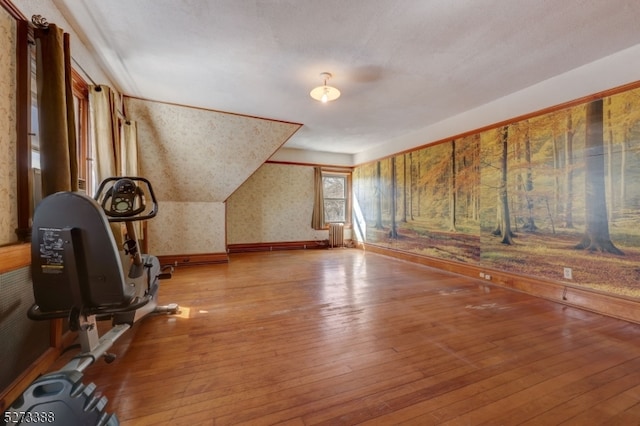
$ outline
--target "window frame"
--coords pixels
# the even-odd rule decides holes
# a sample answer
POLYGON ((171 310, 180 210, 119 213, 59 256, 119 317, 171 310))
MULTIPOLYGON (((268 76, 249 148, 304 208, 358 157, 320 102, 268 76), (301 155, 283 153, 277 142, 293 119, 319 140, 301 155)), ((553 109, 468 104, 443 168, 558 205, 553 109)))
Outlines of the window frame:
POLYGON ((72 69, 72 89, 74 100, 74 105, 76 131, 76 146, 78 170, 79 189, 84 191, 90 196, 94 195, 88 192, 93 186, 93 175, 92 170, 93 164, 89 127, 89 85, 79 73, 74 69, 72 69))
POLYGON ((351 225, 351 170, 347 171, 323 168, 322 171, 323 197, 323 210, 325 211, 323 219, 327 229, 330 223, 344 223, 346 227, 351 225), (338 177, 344 179, 345 193, 344 198, 325 197, 324 177, 338 177), (344 221, 328 221, 326 215, 325 202, 328 200, 344 200, 345 204, 345 216, 344 221))

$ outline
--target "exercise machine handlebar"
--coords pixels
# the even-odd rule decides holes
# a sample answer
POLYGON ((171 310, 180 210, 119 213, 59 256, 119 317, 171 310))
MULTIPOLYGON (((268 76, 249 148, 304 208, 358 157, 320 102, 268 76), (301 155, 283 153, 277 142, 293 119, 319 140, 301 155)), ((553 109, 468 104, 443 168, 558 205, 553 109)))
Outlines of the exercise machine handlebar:
POLYGON ((156 216, 158 211, 158 205, 156 196, 150 183, 146 178, 138 177, 125 176, 123 177, 111 177, 102 181, 94 197, 94 198, 102 207, 106 215, 109 222, 131 222, 147 220, 156 216), (151 207, 147 209, 147 194, 151 202, 151 207))

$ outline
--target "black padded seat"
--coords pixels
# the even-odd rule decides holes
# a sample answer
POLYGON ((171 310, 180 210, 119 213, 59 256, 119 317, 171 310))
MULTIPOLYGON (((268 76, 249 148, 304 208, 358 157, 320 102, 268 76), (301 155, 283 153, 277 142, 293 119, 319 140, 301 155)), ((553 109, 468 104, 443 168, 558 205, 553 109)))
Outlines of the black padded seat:
POLYGON ((35 303, 41 313, 69 311, 72 307, 87 312, 101 312, 125 307, 131 304, 134 297, 135 287, 128 284, 125 278, 119 253, 107 218, 101 207, 96 201, 84 194, 71 192, 60 192, 47 197, 40 202, 34 214, 32 237, 32 262, 31 266, 35 303))

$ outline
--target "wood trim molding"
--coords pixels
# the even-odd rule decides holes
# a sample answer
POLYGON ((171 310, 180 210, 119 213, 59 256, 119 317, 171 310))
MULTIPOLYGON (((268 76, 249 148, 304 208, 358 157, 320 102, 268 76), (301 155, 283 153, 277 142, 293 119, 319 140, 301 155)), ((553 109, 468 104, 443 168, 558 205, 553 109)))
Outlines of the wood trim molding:
POLYGON ((1 7, 7 11, 14 19, 27 21, 27 19, 25 15, 9 0, 0 0, 0 7, 1 7))
POLYGON ((323 171, 340 173, 352 173, 355 167, 356 166, 339 166, 322 163, 316 163, 295 161, 273 160, 269 159, 263 163, 266 164, 274 164, 285 165, 298 166, 317 167, 322 167, 323 171))
POLYGON ((244 244, 227 244, 227 251, 230 253, 237 253, 252 252, 267 251, 290 250, 319 249, 328 248, 328 240, 315 240, 313 241, 302 241, 280 242, 242 243, 244 244))
POLYGON ((635 323, 640 323, 640 300, 635 300, 562 283, 511 274, 474 265, 470 265, 428 257, 369 244, 359 244, 358 247, 364 250, 432 267, 450 272, 475 278, 484 283, 496 285, 546 299, 555 302, 635 323), (490 280, 480 278, 480 273, 490 275, 490 280))
POLYGON ((31 265, 31 244, 26 243, 24 244, 17 244, 0 247, 0 259, 3 259, 0 263, 0 273, 4 273, 16 270, 23 267, 31 265))
POLYGON ((196 265, 213 264, 228 263, 229 259, 227 253, 205 253, 201 254, 181 254, 157 256, 161 265, 182 266, 196 265))

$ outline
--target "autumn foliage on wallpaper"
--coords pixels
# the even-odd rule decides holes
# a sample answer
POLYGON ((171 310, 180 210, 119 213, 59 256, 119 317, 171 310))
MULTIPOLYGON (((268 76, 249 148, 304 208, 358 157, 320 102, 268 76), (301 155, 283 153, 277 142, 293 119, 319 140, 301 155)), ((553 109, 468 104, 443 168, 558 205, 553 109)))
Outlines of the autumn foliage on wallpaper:
POLYGON ((354 234, 368 243, 432 257, 477 265, 510 273, 536 277, 630 297, 640 297, 640 89, 635 89, 571 108, 557 111, 357 167, 353 175, 354 217, 354 234), (567 276, 564 268, 571 268, 571 277, 567 276))

